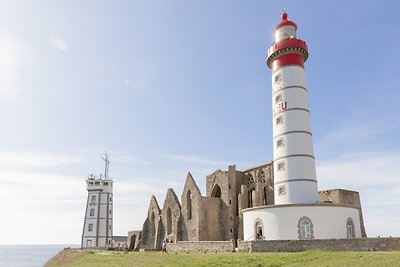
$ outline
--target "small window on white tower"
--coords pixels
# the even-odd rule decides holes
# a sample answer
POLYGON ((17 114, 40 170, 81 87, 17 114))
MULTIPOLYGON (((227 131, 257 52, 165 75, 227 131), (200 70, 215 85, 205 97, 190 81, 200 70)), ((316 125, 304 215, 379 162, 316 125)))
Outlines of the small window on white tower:
POLYGON ((275 103, 278 103, 283 101, 283 95, 282 94, 278 94, 275 98, 275 103))
POLYGON ((278 125, 283 123, 283 116, 281 115, 277 117, 275 121, 276 125, 278 125))
POLYGON ((96 202, 96 197, 97 196, 93 195, 91 197, 91 204, 95 204, 96 202))
POLYGON ((278 195, 286 195, 286 187, 287 186, 283 185, 279 187, 278 190, 278 195))
POLYGON ((283 160, 277 163, 277 171, 281 171, 285 170, 285 163, 283 160))
POLYGON ((93 231, 93 224, 89 224, 88 227, 88 231, 93 231))
POLYGON ((285 145, 284 140, 284 138, 281 138, 277 140, 276 146, 277 148, 282 147, 285 145))
POLYGON ((94 216, 94 212, 95 210, 94 209, 90 209, 90 215, 88 216, 94 216))
POLYGON ((282 77, 280 73, 278 74, 274 77, 274 82, 275 84, 281 81, 282 79, 282 77))

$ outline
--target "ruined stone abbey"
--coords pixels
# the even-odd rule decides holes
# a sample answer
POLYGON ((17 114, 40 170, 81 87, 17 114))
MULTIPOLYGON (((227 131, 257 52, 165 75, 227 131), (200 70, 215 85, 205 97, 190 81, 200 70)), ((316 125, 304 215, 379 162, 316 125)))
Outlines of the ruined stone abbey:
MULTIPOLYGON (((274 190, 273 163, 269 162, 255 167, 243 170, 237 170, 235 165, 229 167, 227 171, 217 170, 206 177, 206 197, 202 195, 192 175, 188 173, 180 200, 172 188, 168 189, 161 209, 157 200, 154 195, 151 198, 147 217, 143 225, 141 247, 145 249, 160 249, 163 239, 168 238, 171 242, 182 241, 216 241, 243 240, 243 223, 242 210, 247 208, 274 205, 274 190)), ((320 203, 330 203, 356 207, 359 211, 362 237, 366 237, 360 201, 358 192, 340 189, 333 189, 319 192, 320 203)))

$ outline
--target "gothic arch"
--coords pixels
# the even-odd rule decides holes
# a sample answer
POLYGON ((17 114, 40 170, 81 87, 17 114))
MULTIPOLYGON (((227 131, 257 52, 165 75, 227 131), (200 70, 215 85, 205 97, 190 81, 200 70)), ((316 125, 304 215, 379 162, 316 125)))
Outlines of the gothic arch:
POLYGON ((167 213, 167 235, 170 235, 172 232, 172 215, 171 210, 168 206, 167 213))
POLYGON ((263 221, 259 218, 257 218, 254 222, 254 240, 264 240, 264 226, 263 221))
POLYGON ((187 214, 187 220, 191 220, 192 218, 192 197, 190 189, 189 191, 188 189, 186 201, 187 203, 186 202, 187 214))
POLYGON ((153 211, 151 214, 150 222, 150 226, 151 236, 154 237, 156 232, 155 220, 155 216, 153 211))
POLYGON ((219 185, 217 184, 216 184, 213 189, 211 195, 211 197, 217 198, 221 198, 221 189, 219 185))

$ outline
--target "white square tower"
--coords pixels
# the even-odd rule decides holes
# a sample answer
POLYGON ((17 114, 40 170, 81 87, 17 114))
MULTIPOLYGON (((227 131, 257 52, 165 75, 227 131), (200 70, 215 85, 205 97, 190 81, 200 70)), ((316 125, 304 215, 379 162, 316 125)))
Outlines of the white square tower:
POLYGON ((81 243, 81 248, 86 248, 107 249, 112 247, 113 225, 113 181, 108 178, 108 167, 109 161, 106 153, 105 163, 106 161, 106 166, 105 179, 97 178, 93 175, 90 175, 86 181, 88 194, 81 243))

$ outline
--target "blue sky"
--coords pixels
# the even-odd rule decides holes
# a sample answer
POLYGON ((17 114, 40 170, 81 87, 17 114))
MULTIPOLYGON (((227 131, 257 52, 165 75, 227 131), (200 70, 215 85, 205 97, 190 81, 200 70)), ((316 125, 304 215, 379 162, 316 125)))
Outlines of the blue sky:
POLYGON ((367 233, 371 236, 400 236, 400 192, 399 93, 400 24, 396 15, 400 5, 395 1, 219 1, 154 0, 150 1, 1 1, 0 23, 0 201, 2 209, 0 235, 2 244, 80 243, 86 198, 85 179, 88 174, 103 172, 101 156, 106 148, 111 158, 110 174, 115 180, 114 234, 123 235, 129 230, 142 229, 151 195, 155 194, 161 206, 168 187, 173 187, 180 198, 187 171, 192 173, 201 190, 205 195, 205 176, 217 169, 226 169, 231 163, 242 169, 272 160, 271 97, 270 71, 265 64, 266 49, 271 45, 273 29, 280 19, 283 7, 298 25, 298 36, 307 42, 310 54, 306 67, 319 189, 342 188, 360 191, 367 233))

